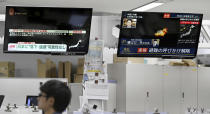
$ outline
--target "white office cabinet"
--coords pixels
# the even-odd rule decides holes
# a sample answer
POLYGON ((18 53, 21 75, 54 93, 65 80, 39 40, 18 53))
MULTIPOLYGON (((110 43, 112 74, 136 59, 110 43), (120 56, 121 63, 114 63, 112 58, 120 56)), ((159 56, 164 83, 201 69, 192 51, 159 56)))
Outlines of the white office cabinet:
POLYGON ((199 67, 198 70, 198 108, 200 111, 200 108, 204 108, 206 111, 206 109, 210 109, 210 99, 209 101, 210 97, 210 68, 208 67, 199 67))
POLYGON ((164 112, 167 112, 171 114, 181 114, 180 112, 181 96, 181 90, 180 83, 181 85, 180 81, 181 81, 180 73, 181 75, 180 71, 180 67, 164 66, 163 73, 164 78, 163 82, 163 86, 164 90, 163 88, 164 93, 163 97, 164 105, 164 112))
POLYGON ((70 87, 72 94, 71 102, 69 106, 69 111, 72 112, 79 109, 80 107, 80 103, 79 96, 82 96, 82 84, 80 83, 70 83, 69 87, 70 87))
POLYGON ((109 81, 110 80, 115 80, 117 81, 116 90, 116 108, 117 110, 115 111, 120 112, 125 112, 126 110, 126 86, 125 82, 126 78, 126 65, 124 64, 110 64, 110 66, 109 64, 107 68, 108 74, 109 81))
POLYGON ((108 112, 114 112, 112 111, 116 110, 116 83, 109 83, 108 87, 109 85, 109 99, 106 101, 104 101, 104 110, 108 112))
POLYGON ((163 77, 162 72, 163 74, 163 67, 159 66, 147 65, 140 65, 139 73, 140 71, 141 73, 141 75, 144 76, 144 91, 145 89, 144 95, 146 96, 145 100, 145 111, 148 112, 153 112, 154 110, 154 108, 158 108, 158 109, 161 113, 163 110, 163 88, 162 90, 163 77))
POLYGON ((167 112, 170 114, 182 114, 186 111, 187 107, 195 108, 197 107, 198 97, 199 93, 202 93, 199 97, 203 103, 205 107, 210 109, 210 104, 208 100, 210 95, 210 68, 204 70, 204 69, 198 71, 196 67, 191 67, 169 66, 148 65, 142 64, 123 64, 117 63, 119 64, 112 64, 108 65, 108 71, 109 79, 117 80, 117 111, 128 112, 139 112, 143 111, 148 112, 153 112, 154 108, 158 108, 160 112, 167 112), (198 75, 203 77, 201 78, 198 83, 198 75), (197 88, 197 83, 200 88, 207 88, 205 89, 201 89, 197 88), (197 94, 197 90, 201 91, 197 94), (204 99, 201 97, 205 97, 204 99), (196 73, 201 72, 198 74, 196 73), (206 93, 204 92, 209 91, 206 93))
POLYGON ((140 66, 142 65, 136 64, 126 64, 126 96, 126 112, 135 112, 144 111, 145 109, 144 105, 146 94, 144 91, 144 82, 145 84, 144 77, 144 71, 145 69, 140 66), (136 71, 138 72, 133 72, 136 71))
POLYGON ((192 108, 196 108, 197 106, 197 71, 198 73, 197 67, 180 67, 181 69, 181 114, 185 114, 183 113, 188 110, 186 109, 190 107, 192 108))
POLYGON ((117 111, 128 112, 137 112, 150 111, 154 111, 154 108, 158 108, 161 112, 163 108, 162 81, 162 67, 142 64, 111 64, 109 65, 108 66, 108 71, 109 79, 112 79, 117 80, 117 111))

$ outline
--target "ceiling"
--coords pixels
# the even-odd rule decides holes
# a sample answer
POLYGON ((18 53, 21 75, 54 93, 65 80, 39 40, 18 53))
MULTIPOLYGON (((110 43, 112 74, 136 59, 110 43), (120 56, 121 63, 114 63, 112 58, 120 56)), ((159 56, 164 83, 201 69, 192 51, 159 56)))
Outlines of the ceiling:
POLYGON ((148 11, 155 12, 174 12, 191 13, 200 13, 204 14, 203 17, 206 20, 210 20, 210 0, 174 0, 171 2, 169 2, 158 7, 154 8, 148 11))
MULTIPOLYGON (((0 13, 5 13, 5 6, 8 5, 28 6, 41 6, 60 7, 76 7, 93 8, 94 12, 94 15, 98 15, 109 14, 107 15, 114 14, 120 14, 122 10, 123 11, 130 10, 138 7, 153 1, 155 0, 0 0, 0 13)), ((209 19, 210 21, 210 8, 209 3, 210 5, 210 0, 158 0, 161 1, 167 2, 166 3, 158 7, 154 8, 148 11, 155 12, 178 12, 197 13, 203 13, 204 15, 204 19, 209 19)))
POLYGON ((145 4, 154 0, 133 0, 129 1, 123 0, 0 0, 0 13, 5 13, 5 7, 6 5, 10 5, 29 6, 41 6, 60 7, 78 7, 89 8, 93 8, 94 14, 119 14, 124 10, 129 10, 145 4), (4 2, 1 2, 2 1, 4 2))

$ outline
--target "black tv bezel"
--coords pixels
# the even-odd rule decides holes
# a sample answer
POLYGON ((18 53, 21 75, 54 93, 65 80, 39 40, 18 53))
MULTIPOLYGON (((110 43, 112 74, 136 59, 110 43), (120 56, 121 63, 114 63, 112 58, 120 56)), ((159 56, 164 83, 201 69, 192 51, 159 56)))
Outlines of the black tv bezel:
POLYGON ((123 16, 123 14, 126 13, 153 13, 162 14, 166 13, 173 14, 171 13, 176 14, 185 14, 189 15, 191 14, 196 15, 200 15, 200 22, 199 20, 200 24, 199 31, 201 31, 202 22, 203 16, 203 14, 199 13, 185 13, 169 12, 144 12, 128 11, 122 11, 121 22, 120 28, 120 32, 119 36, 118 45, 117 56, 120 57, 143 57, 156 58, 171 59, 192 59, 196 57, 197 56, 197 52, 198 48, 199 38, 200 34, 198 35, 198 39, 196 44, 195 55, 196 56, 182 56, 181 54, 179 55, 161 55, 160 53, 160 56, 145 56, 145 54, 141 55, 142 56, 136 55, 120 54, 119 52, 120 46, 121 32, 123 21, 122 22, 123 16))
POLYGON ((93 8, 84 8, 68 7, 48 7, 43 6, 39 7, 33 6, 6 6, 5 21, 5 25, 4 38, 3 53, 12 54, 39 54, 54 55, 63 55, 67 56, 74 55, 86 55, 88 53, 89 47, 90 34, 91 30, 91 24, 92 20, 93 8), (7 32, 6 27, 8 25, 6 25, 8 21, 7 19, 8 11, 7 13, 9 7, 10 8, 14 8, 12 7, 28 8, 50 8, 71 9, 77 9, 90 10, 91 13, 89 14, 91 15, 90 18, 90 32, 88 34, 89 38, 88 36, 86 47, 85 45, 86 49, 87 50, 83 51, 67 52, 49 52, 33 51, 8 51, 8 40, 4 40, 10 37, 5 35, 8 34, 8 30, 7 32))

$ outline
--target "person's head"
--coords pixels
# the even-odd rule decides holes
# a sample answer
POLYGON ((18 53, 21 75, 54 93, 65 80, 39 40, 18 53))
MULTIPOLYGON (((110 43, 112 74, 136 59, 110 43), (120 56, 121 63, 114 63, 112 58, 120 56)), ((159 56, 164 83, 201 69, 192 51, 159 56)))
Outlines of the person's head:
POLYGON ((154 47, 158 46, 159 44, 159 39, 153 39, 153 43, 152 41, 154 47))
POLYGON ((128 20, 127 23, 127 27, 130 27, 132 23, 131 24, 131 20, 128 20))
POLYGON ((157 40, 155 39, 153 43, 155 45, 157 45, 157 40))
POLYGON ((43 84, 40 88, 41 93, 39 94, 38 101, 38 107, 44 111, 51 110, 49 109, 54 109, 56 113, 57 112, 62 112, 66 109, 69 104, 71 100, 71 92, 68 86, 63 82, 56 80, 50 80, 43 84))

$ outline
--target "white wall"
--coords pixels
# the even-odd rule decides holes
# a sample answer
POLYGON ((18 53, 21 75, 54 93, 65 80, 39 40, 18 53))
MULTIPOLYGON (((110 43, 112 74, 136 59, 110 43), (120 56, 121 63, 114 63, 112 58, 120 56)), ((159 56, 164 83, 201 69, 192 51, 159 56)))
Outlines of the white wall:
POLYGON ((120 16, 102 16, 102 38, 104 41, 104 45, 107 47, 115 47, 118 42, 118 39, 113 36, 112 33, 112 28, 116 25, 120 24, 120 18, 121 20, 120 16))
POLYGON ((54 63, 58 64, 59 61, 71 61, 72 63, 72 69, 73 73, 76 73, 76 70, 78 58, 80 58, 83 56, 53 56, 49 55, 31 54, 4 54, 3 51, 3 45, 0 45, 0 61, 11 61, 15 62, 15 77, 29 77, 27 78, 37 77, 37 59, 41 59, 44 62, 46 62, 46 58, 50 58, 54 63))
POLYGON ((100 16, 92 16, 91 29, 90 35, 90 39, 95 39, 95 37, 100 38, 102 37, 102 33, 101 35, 102 29, 101 30, 102 24, 102 17, 100 16))
POLYGON ((115 47, 118 41, 118 39, 113 36, 112 33, 112 28, 116 25, 120 24, 120 21, 121 17, 119 16, 93 16, 92 20, 91 31, 90 37, 91 39, 95 39, 95 37, 100 38, 98 39, 103 39, 104 41, 104 46, 109 47, 115 47))
MULTIPOLYGON (((3 21, 0 21, 0 36, 1 38, 4 34, 4 26, 5 26, 3 21)), ((0 40, 1 40, 1 39, 0 38, 0 40)), ((0 44, 1 44, 1 43, 0 42, 0 44)))

